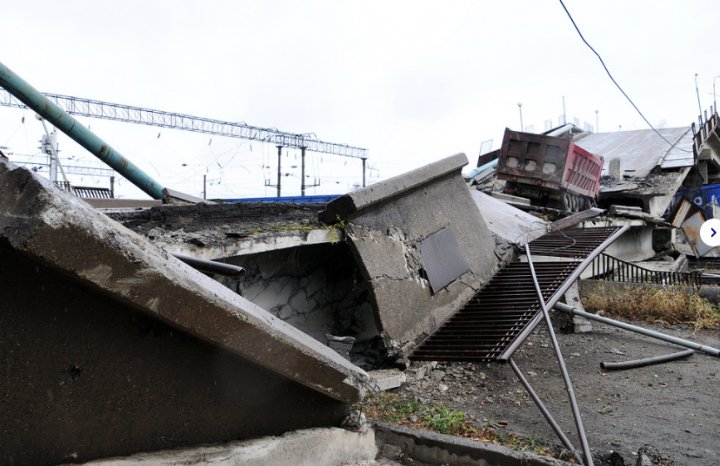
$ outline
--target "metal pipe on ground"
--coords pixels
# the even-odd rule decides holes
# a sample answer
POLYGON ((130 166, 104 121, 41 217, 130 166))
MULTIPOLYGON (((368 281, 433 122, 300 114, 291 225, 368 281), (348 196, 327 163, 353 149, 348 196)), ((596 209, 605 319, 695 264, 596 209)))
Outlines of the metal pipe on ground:
POLYGON ((637 333, 689 348, 709 354, 716 357, 720 357, 720 349, 715 348, 679 338, 637 326, 583 311, 578 310, 564 303, 555 303, 554 308, 559 311, 567 314, 580 316, 637 333))
POLYGON ((0 86, 82 146, 126 178, 136 186, 154 199, 162 199, 164 194, 164 187, 131 162, 40 92, 0 62, 0 86))
POLYGON ((188 256, 177 253, 170 253, 175 257, 190 266, 200 271, 218 274, 228 276, 236 276, 242 279, 245 274, 245 269, 239 266, 201 258, 188 256))
POLYGON ((601 368, 605 370, 621 370, 637 368, 687 358, 691 356, 696 352, 692 349, 689 349, 679 352, 642 359, 619 362, 601 362, 601 368))

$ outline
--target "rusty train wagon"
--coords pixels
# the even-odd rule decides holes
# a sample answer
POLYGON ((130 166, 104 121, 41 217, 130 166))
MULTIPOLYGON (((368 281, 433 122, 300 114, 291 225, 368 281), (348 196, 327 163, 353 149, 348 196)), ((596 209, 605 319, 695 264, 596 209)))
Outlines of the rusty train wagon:
POLYGON ((533 205, 552 207, 574 212, 596 206, 600 187, 600 179, 604 161, 602 157, 592 154, 567 139, 530 133, 517 132, 506 128, 497 166, 497 178, 505 181, 504 192, 530 199, 533 205))

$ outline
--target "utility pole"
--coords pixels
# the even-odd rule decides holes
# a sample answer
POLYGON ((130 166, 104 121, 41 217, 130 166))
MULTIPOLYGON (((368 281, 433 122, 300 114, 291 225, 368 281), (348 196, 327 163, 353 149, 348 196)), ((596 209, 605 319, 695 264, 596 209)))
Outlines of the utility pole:
POLYGON ((717 78, 720 78, 720 75, 713 77, 713 113, 717 113, 717 109, 716 94, 715 82, 717 78))
POLYGON ((595 110, 596 118, 596 133, 599 133, 599 110, 595 110))
POLYGON ((205 174, 203 174, 203 199, 207 199, 207 175, 205 174))
POLYGON ((305 181, 305 152, 306 148, 305 147, 301 147, 301 196, 305 197, 305 186, 306 188, 305 181))
POLYGON ((58 168, 65 183, 69 185, 69 183, 59 159, 58 152, 57 132, 55 128, 52 132, 49 132, 46 124, 44 118, 37 114, 36 117, 42 124, 45 134, 41 139, 42 149, 48 156, 49 175, 50 179, 53 183, 57 184, 58 180, 58 168))
POLYGON ((562 96, 563 115, 563 123, 561 124, 565 125, 567 122, 566 111, 565 98, 566 97, 562 96))
POLYGON ((367 158, 362 158, 362 181, 363 179, 362 186, 365 187, 366 187, 366 164, 367 158))
POLYGON ((521 132, 524 131, 523 117, 522 114, 522 103, 520 102, 517 103, 519 109, 520 123, 520 130, 521 132))
POLYGON ((278 145, 277 146, 278 152, 277 185, 277 198, 281 197, 281 175, 282 177, 281 168, 281 163, 282 147, 284 146, 278 145))
POLYGON ((697 81, 698 75, 698 73, 695 73, 695 83, 697 99, 698 103, 699 111, 700 118, 702 118, 702 113, 703 115, 702 109, 701 102, 700 104, 699 90, 697 81))

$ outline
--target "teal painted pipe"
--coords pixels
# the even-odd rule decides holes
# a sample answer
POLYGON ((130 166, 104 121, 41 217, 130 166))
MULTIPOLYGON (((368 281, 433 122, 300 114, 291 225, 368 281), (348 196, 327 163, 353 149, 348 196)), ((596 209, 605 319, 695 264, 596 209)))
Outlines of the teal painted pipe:
POLYGON ((0 86, 6 90, 53 125, 112 168, 154 199, 162 199, 165 188, 153 179, 57 105, 0 62, 0 86))

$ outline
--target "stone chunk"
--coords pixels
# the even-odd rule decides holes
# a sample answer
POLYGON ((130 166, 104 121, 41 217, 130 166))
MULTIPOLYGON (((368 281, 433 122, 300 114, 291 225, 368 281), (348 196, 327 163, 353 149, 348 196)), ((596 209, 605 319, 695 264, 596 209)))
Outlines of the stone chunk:
POLYGON ((397 369, 383 369, 381 370, 369 371, 368 374, 379 390, 384 391, 400 387, 406 380, 406 375, 397 369))
POLYGON ((328 342, 328 346, 342 356, 349 359, 349 354, 355 341, 354 337, 347 336, 343 336, 343 337, 326 334, 326 337, 328 342))

